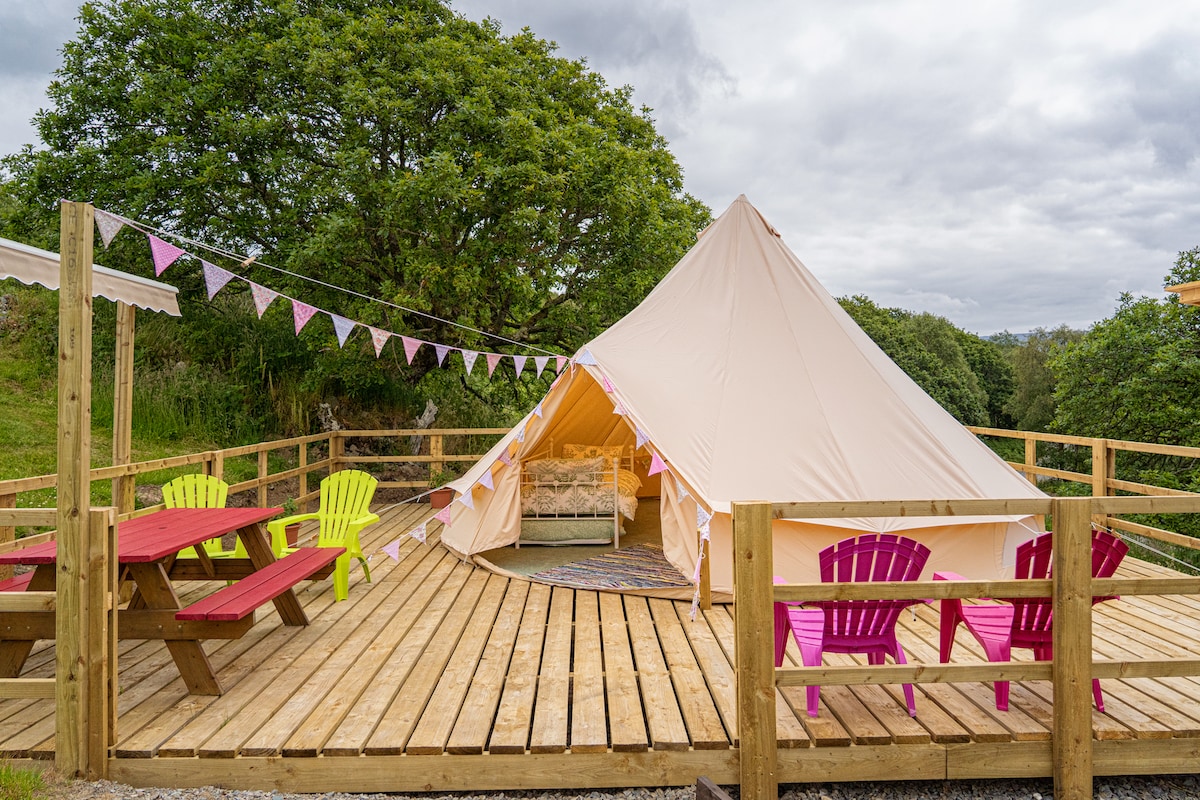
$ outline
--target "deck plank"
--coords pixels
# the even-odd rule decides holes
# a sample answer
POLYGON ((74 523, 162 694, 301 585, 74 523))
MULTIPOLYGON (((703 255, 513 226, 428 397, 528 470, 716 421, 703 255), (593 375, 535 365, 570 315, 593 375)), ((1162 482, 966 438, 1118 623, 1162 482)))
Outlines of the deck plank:
POLYGON ((574 590, 554 587, 546 631, 529 746, 530 753, 563 753, 567 750, 568 722, 568 705, 573 624, 574 590))
POLYGON ((640 690, 645 706, 649 738, 653 749, 671 751, 687 750, 690 746, 689 736, 661 646, 655 633, 653 621, 648 602, 644 597, 625 597, 625 606, 640 690))
POLYGON ((534 702, 538 686, 538 676, 551 597, 550 586, 531 583, 513 654, 505 680, 499 707, 488 743, 488 751, 492 754, 524 754, 529 741, 533 716, 534 702))
POLYGON ((698 613, 695 622, 691 618, 690 604, 676 602, 675 609, 677 618, 687 638, 705 681, 706 687, 714 702, 729 739, 737 747, 737 710, 736 679, 732 663, 727 657, 705 616, 698 613))
POLYGON ((574 629, 574 652, 571 693, 570 748, 574 753, 607 752, 608 740, 605 700, 605 683, 598 602, 598 594, 594 592, 580 592, 576 594, 574 629))
POLYGON ((616 752, 643 752, 649 749, 649 740, 639 692, 630 640, 629 627, 625 617, 624 604, 620 595, 609 593, 599 593, 601 633, 603 644, 606 698, 612 750, 616 752))
POLYGON ((675 601, 651 599, 649 604, 655 627, 670 674, 693 748, 698 749, 722 749, 730 746, 730 741, 726 733, 712 696, 708 693, 703 674, 688 641, 675 610, 675 601))

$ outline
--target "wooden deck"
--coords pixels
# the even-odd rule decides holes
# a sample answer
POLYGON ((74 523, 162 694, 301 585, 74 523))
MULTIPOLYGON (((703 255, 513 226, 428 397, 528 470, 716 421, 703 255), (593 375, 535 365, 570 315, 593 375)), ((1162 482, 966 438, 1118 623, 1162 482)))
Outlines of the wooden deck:
MULTIPOLYGON (((162 642, 121 641, 118 743, 110 777, 136 785, 185 786, 206 785, 301 791, 402 791, 686 785, 705 774, 720 783, 738 782, 731 607, 717 606, 690 622, 688 603, 550 587, 501 577, 463 564, 440 547, 404 539, 399 564, 380 554, 372 559, 372 585, 353 567, 349 601, 334 604, 331 581, 316 582, 297 592, 313 623, 303 629, 284 627, 269 605, 244 639, 204 644, 228 692, 220 697, 189 696, 162 642)), ((777 696, 780 782, 1050 776, 1052 711, 1048 683, 1013 684, 1010 712, 995 711, 990 684, 917 685, 917 719, 908 718, 899 686, 824 687, 819 718, 804 714, 804 689, 782 689, 777 696)), ((1200 756, 1200 678, 1104 680, 1106 714, 1092 713, 1096 774, 1194 772, 1200 756)), ((1094 646, 1097 658, 1194 657, 1200 654, 1200 598, 1140 596, 1097 607, 1094 646)), ((0 701, 0 756, 45 759, 53 754, 54 706, 51 700, 0 701)), ((937 605, 903 615, 901 638, 912 662, 937 662, 937 605)), ((428 514, 428 506, 388 509, 362 545, 370 554, 428 514)), ((52 676, 54 646, 43 641, 30 657, 25 676, 52 676)), ((957 661, 980 657, 975 642, 963 633, 954 652, 957 661)), ((1163 575, 1166 571, 1128 558, 1122 575, 1163 575)), ((829 663, 853 663, 850 656, 828 656, 829 663)))

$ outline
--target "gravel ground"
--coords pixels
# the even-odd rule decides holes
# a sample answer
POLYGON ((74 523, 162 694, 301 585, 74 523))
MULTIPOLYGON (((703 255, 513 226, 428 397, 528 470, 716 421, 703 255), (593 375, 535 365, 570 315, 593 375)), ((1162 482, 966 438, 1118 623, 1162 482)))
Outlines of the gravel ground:
MULTIPOLYGON (((418 794, 356 794, 342 793, 302 794, 260 791, 240 791, 211 788, 187 789, 135 788, 105 781, 60 783, 51 787, 55 800, 396 800, 412 796, 415 800, 695 800, 694 788, 668 789, 633 789, 622 791, 586 792, 582 791, 418 794)), ((780 787, 780 800, 1019 800, 1050 800, 1053 796, 1053 784, 1049 779, 995 781, 931 781, 878 783, 786 784, 780 787)), ((1200 778, 1196 775, 1125 778, 1097 778, 1094 783, 1095 797, 1101 800, 1195 800, 1200 797, 1200 778)), ((725 787, 737 798, 736 787, 725 787)))

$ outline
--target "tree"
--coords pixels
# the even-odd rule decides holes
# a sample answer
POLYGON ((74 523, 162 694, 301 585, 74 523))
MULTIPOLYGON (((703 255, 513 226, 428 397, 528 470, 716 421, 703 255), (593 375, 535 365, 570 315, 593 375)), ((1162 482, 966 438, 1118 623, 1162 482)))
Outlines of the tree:
POLYGON ((1022 341, 1011 335, 1002 338, 1001 347, 1013 373, 1013 390, 1003 406, 1003 412, 1011 422, 1011 426, 1021 430, 1046 432, 1053 421, 1056 407, 1054 397, 1056 378, 1048 362, 1062 348, 1082 337, 1082 333, 1064 325, 1052 330, 1037 328, 1022 341))
MULTIPOLYGON (((4 162, 24 212, 6 220, 10 229, 44 222, 58 197, 88 198, 101 207, 237 253, 256 253, 268 264, 394 304, 388 307, 262 269, 221 266, 343 316, 421 339, 498 352, 496 340, 440 322, 445 319, 527 345, 566 354, 627 312, 683 254, 709 219, 708 209, 683 191, 682 174, 646 109, 634 110, 628 89, 612 90, 582 62, 563 59, 530 31, 504 37, 493 22, 470 22, 436 0, 113 0, 83 5, 80 28, 48 93, 54 106, 36 118, 46 150, 27 149, 4 162)), ((400 379, 412 385, 437 364, 428 352, 411 368, 379 365, 366 338, 359 336, 352 359, 337 350, 329 323, 307 327, 297 343, 289 340, 290 314, 271 308, 263 325, 273 328, 238 363, 263 382, 279 378, 278 370, 302 368, 319 391, 372 397, 400 379)), ((191 275, 179 278, 192 340, 230 329, 228 302, 207 303, 194 261, 191 275)), ((104 256, 145 272, 149 268, 144 243, 104 256)))

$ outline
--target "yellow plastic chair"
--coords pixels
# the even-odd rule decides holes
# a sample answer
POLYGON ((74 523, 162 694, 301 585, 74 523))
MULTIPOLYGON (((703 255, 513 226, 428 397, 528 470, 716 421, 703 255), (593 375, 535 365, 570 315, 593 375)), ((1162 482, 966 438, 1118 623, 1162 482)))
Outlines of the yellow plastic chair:
MULTIPOLYGON (((229 485, 215 476, 199 474, 187 474, 177 478, 162 487, 163 499, 166 508, 225 508, 229 485)), ((240 540, 233 550, 224 550, 221 537, 204 541, 203 546, 210 558, 245 557, 240 540)), ((196 558, 195 552, 190 549, 179 554, 180 558, 196 558)))
POLYGON ((348 598, 349 565, 352 557, 360 560, 367 582, 371 581, 368 565, 359 541, 359 533, 364 527, 379 521, 378 515, 370 512, 369 506, 378 482, 368 473, 357 470, 343 470, 331 474, 321 481, 319 510, 315 513, 298 514, 271 521, 267 526, 272 538, 272 546, 278 558, 298 549, 286 545, 285 528, 290 524, 315 519, 319 520, 320 528, 317 547, 344 547, 347 551, 337 559, 333 576, 336 602, 348 598))

